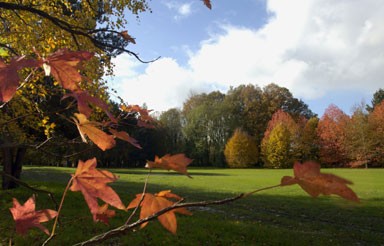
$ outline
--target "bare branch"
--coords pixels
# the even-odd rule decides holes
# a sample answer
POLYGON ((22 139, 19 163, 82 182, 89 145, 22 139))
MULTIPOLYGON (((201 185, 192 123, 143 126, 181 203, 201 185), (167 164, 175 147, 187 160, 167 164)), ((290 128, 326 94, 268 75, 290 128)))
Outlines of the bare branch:
POLYGON ((24 182, 19 179, 16 178, 11 175, 8 174, 3 171, 0 171, 0 175, 4 176, 18 184, 35 192, 44 193, 48 195, 51 199, 55 206, 56 211, 58 207, 58 204, 54 197, 53 193, 50 192, 46 190, 36 188, 31 186, 24 182))

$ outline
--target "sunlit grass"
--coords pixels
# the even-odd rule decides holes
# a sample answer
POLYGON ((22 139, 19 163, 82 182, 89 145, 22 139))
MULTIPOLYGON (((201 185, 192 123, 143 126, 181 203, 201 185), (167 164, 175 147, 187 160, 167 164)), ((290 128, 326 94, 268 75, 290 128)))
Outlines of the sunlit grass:
MULTIPOLYGON (((383 243, 384 233, 384 169, 326 169, 322 171, 336 174, 354 182, 353 189, 363 201, 359 205, 336 197, 322 197, 315 199, 311 198, 297 186, 282 187, 258 193, 248 198, 229 204, 205 208, 193 208, 193 216, 178 216, 178 235, 172 235, 161 227, 158 222, 152 222, 144 229, 130 233, 121 238, 110 240, 104 244, 125 245, 271 245, 322 245, 326 244, 339 245, 379 245, 383 243)), ((214 200, 232 196, 264 187, 278 184, 283 175, 292 175, 292 170, 234 169, 190 169, 191 178, 171 172, 155 170, 149 178, 148 191, 153 192, 170 189, 175 193, 186 198, 187 201, 214 200)), ((96 234, 117 226, 125 222, 127 214, 120 211, 109 226, 93 223, 91 216, 81 194, 70 192, 65 202, 60 225, 52 245, 68 245, 87 239, 96 234)), ((0 245, 9 243, 8 238, 12 237, 16 245, 37 245, 44 241, 44 234, 36 229, 23 238, 13 234, 14 226, 8 208, 12 206, 12 197, 17 197, 22 203, 33 193, 23 187, 12 191, 1 191, 0 245)), ((25 167, 22 179, 33 185, 53 192, 58 200, 74 169, 69 168, 37 167, 25 167)), ((116 169, 111 171, 119 175, 119 181, 112 185, 120 195, 126 204, 142 191, 143 184, 147 176, 148 170, 142 169, 116 169)), ((54 208, 52 201, 44 194, 39 194, 37 198, 38 209, 47 208, 54 208)))

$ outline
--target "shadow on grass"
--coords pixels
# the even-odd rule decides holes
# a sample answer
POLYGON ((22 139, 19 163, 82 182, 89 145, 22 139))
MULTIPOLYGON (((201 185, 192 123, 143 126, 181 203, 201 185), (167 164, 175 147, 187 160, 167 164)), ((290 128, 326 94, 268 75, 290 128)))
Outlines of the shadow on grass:
MULTIPOLYGON (((130 233, 123 237, 109 240, 104 245, 256 245, 323 245, 327 244, 338 245, 379 245, 383 243, 384 233, 384 199, 364 199, 360 205, 334 197, 322 197, 317 199, 301 196, 288 196, 259 193, 245 199, 239 200, 229 204, 208 207, 192 208, 193 216, 178 216, 178 235, 173 235, 162 229, 158 222, 151 222, 145 229, 130 233)), ((52 245, 70 245, 88 239, 92 236, 123 224, 128 216, 125 212, 118 211, 116 217, 110 220, 112 225, 108 226, 98 223, 94 223, 82 196, 79 192, 74 193, 70 192, 64 204, 60 227, 52 245)), ((8 208, 12 206, 12 197, 16 197, 23 203, 32 193, 24 188, 19 188, 14 190, 0 192, 1 204, 0 217, 0 244, 7 244, 11 236, 15 245, 40 245, 44 240, 43 233, 37 230, 33 230, 23 238, 13 234, 14 226, 8 208)), ((54 193, 58 201, 70 175, 59 171, 49 172, 40 172, 36 170, 25 171, 22 177, 33 185, 46 189, 54 193)), ((206 200, 217 200, 234 196, 234 193, 203 192, 199 189, 180 187, 176 187, 171 191, 185 197, 187 202, 206 200)), ((127 204, 134 198, 136 193, 141 193, 143 187, 142 183, 128 181, 110 185, 120 194, 122 200, 127 204)), ((37 200, 37 209, 52 208, 52 203, 46 195, 38 195, 37 200)), ((155 192, 168 189, 167 185, 150 184, 147 192, 155 192)))
MULTIPOLYGON (((137 175, 142 174, 146 175, 149 171, 148 169, 111 169, 114 173, 119 174, 132 174, 137 175)), ((198 169, 196 170, 193 169, 188 171, 189 174, 193 176, 230 176, 227 174, 222 173, 206 172, 199 172, 198 169)), ((166 176, 170 175, 171 176, 175 175, 178 176, 182 175, 182 174, 172 171, 155 170, 157 169, 151 171, 151 175, 155 175, 166 176)))

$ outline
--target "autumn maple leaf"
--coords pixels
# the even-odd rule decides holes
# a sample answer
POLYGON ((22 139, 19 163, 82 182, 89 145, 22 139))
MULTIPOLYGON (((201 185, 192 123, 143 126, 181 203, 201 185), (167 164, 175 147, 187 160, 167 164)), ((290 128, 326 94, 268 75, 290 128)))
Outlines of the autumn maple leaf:
POLYGON ((100 214, 100 207, 99 209, 97 198, 99 198, 108 204, 115 207, 119 209, 125 210, 125 207, 120 198, 117 194, 112 188, 107 185, 108 183, 113 182, 117 180, 117 176, 108 171, 104 170, 100 170, 96 169, 97 162, 95 158, 85 161, 87 162, 79 161, 75 174, 72 175, 73 179, 72 184, 70 188, 71 191, 81 191, 89 208, 95 219, 98 219, 97 215, 100 214))
POLYGON ((294 177, 284 176, 281 181, 282 186, 288 185, 299 184, 302 188, 306 192, 313 197, 319 196, 320 194, 327 195, 335 194, 348 200, 359 202, 359 199, 355 193, 347 185, 353 183, 350 181, 342 178, 332 174, 325 174, 320 172, 320 164, 313 162, 305 162, 304 164, 296 163, 294 165, 294 177))
POLYGON ((210 0, 203 0, 203 1, 207 8, 208 7, 210 10, 212 7, 210 0))
POLYGON ((115 146, 116 143, 114 139, 114 136, 108 134, 101 130, 97 127, 100 123, 89 121, 85 115, 81 114, 75 113, 76 118, 72 118, 77 126, 83 141, 87 142, 85 136, 89 136, 87 137, 93 142, 101 149, 104 151, 111 148, 115 146))
POLYGON ((67 49, 61 49, 41 61, 41 65, 45 64, 44 66, 45 70, 50 72, 55 79, 60 83, 63 88, 73 91, 79 89, 78 83, 82 81, 83 77, 81 75, 78 71, 81 60, 82 61, 91 59, 94 55, 93 53, 85 51, 70 51, 67 49))
MULTIPOLYGON (((175 202, 168 199, 173 199, 179 202, 182 198, 175 194, 173 194, 170 190, 166 190, 155 194, 145 193, 142 201, 142 194, 137 194, 135 199, 128 205, 127 209, 135 208, 140 205, 141 207, 140 215, 140 219, 144 219, 158 212, 163 209, 167 208, 175 204, 175 202)), ((177 229, 177 222, 175 213, 178 213, 187 215, 191 215, 191 212, 184 208, 178 208, 169 211, 159 216, 158 217, 159 222, 169 231, 174 234, 176 233, 177 229)), ((141 228, 145 227, 148 222, 146 222, 141 225, 141 228)))
POLYGON ((116 137, 127 142, 140 149, 142 149, 142 148, 139 144, 137 140, 129 135, 127 132, 123 131, 118 131, 113 129, 109 129, 110 133, 111 133, 116 137))
POLYGON ((107 225, 109 224, 109 218, 113 217, 115 216, 115 212, 114 210, 110 210, 108 209, 109 205, 107 203, 98 208, 98 212, 95 214, 93 214, 93 217, 94 221, 100 221, 107 225))
POLYGON ((57 212, 53 210, 47 209, 35 211, 35 199, 32 195, 24 204, 25 205, 21 205, 16 198, 13 198, 13 207, 9 209, 15 221, 16 225, 16 232, 20 234, 24 234, 32 227, 36 227, 40 229, 48 235, 49 235, 49 230, 40 223, 49 221, 57 216, 57 212))
POLYGON ((91 116, 92 110, 89 106, 89 104, 92 104, 102 109, 107 115, 110 118, 112 122, 116 123, 117 121, 110 111, 109 112, 109 107, 106 102, 105 102, 99 98, 90 95, 87 91, 80 90, 76 90, 72 93, 68 94, 63 97, 63 99, 67 98, 68 97, 72 97, 76 99, 78 107, 79 112, 87 117, 91 116))
POLYGON ((146 167, 149 168, 160 168, 168 170, 173 170, 186 175, 190 177, 187 171, 187 167, 193 160, 187 157, 183 154, 178 154, 172 155, 168 154, 160 158, 157 156, 155 156, 155 160, 153 161, 147 161, 146 167))
POLYGON ((150 115, 150 113, 152 110, 145 109, 137 105, 131 105, 125 106, 127 105, 123 105, 119 108, 124 111, 130 114, 136 114, 138 115, 137 120, 137 126, 145 128, 154 128, 154 125, 152 124, 154 121, 154 120, 150 115))
POLYGON ((134 44, 136 44, 136 42, 134 38, 128 34, 128 31, 124 30, 126 31, 122 31, 120 34, 125 40, 130 42, 134 44))
POLYGON ((27 67, 35 67, 38 65, 36 60, 25 59, 24 55, 21 57, 17 57, 12 59, 9 64, 4 63, 0 58, 0 102, 8 102, 14 95, 20 82, 20 79, 18 74, 18 70, 27 67))

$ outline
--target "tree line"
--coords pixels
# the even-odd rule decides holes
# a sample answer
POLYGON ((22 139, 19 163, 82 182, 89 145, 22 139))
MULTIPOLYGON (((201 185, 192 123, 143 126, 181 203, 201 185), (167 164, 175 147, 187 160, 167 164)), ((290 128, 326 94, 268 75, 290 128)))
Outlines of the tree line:
POLYGON ((374 94, 371 105, 362 104, 355 107, 350 117, 336 106, 331 104, 320 119, 314 114, 303 101, 293 97, 289 90, 273 83, 262 88, 254 85, 242 85, 231 89, 225 94, 217 91, 206 94, 192 95, 184 104, 182 109, 171 109, 161 114, 159 119, 165 138, 166 151, 178 150, 186 153, 195 160, 193 165, 225 167, 223 166, 243 167, 291 168, 295 161, 304 161, 311 160, 320 161, 323 166, 330 167, 365 166, 380 167, 384 166, 384 133, 383 129, 384 123, 383 104, 384 92, 381 88, 374 94))
MULTIPOLYGON (((119 141, 114 149, 101 152, 95 145, 83 143, 79 136, 75 125, 65 120, 64 115, 70 115, 75 111, 70 100, 62 100, 62 92, 58 91, 41 101, 39 107, 46 112, 54 112, 41 118, 41 113, 28 114, 34 106, 21 101, 21 97, 16 97, 1 109, 2 164, 7 161, 20 162, 24 164, 39 165, 74 166, 78 158, 85 159, 96 156, 102 167, 143 167, 148 160, 153 160, 156 155, 161 156, 167 153, 184 153, 194 160, 192 166, 290 168, 295 161, 317 160, 327 167, 363 166, 384 167, 384 135, 383 131, 384 119, 383 104, 384 92, 381 88, 373 96, 372 105, 360 105, 353 110, 352 117, 346 114, 335 105, 330 105, 321 118, 314 114, 303 101, 294 97, 288 89, 272 83, 262 88, 250 84, 230 88, 226 94, 217 91, 191 95, 184 103, 182 109, 172 108, 157 115, 152 127, 137 127, 138 114, 129 114, 119 109, 119 103, 110 101, 110 110, 115 114, 121 114, 122 122, 118 128, 127 132, 136 139, 141 148, 119 141), (67 111, 58 113, 57 108, 65 107, 67 111)), ((92 114, 92 119, 102 121, 105 116, 102 112, 92 114)), ((45 79, 44 84, 50 83, 45 79)))

